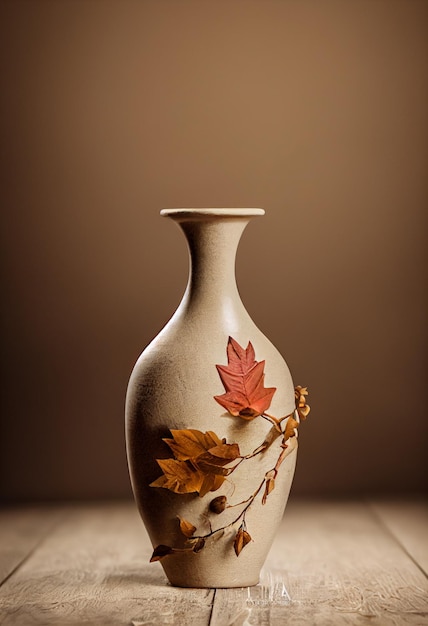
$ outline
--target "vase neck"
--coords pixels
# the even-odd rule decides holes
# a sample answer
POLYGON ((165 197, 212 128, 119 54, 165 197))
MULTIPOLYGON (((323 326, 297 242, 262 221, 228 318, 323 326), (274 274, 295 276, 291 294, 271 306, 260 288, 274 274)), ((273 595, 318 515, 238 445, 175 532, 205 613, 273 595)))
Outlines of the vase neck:
POLYGON ((178 223, 186 237, 190 258, 190 267, 188 284, 183 301, 184 306, 202 306, 207 309, 214 311, 225 307, 229 303, 236 306, 241 304, 235 277, 235 261, 237 248, 242 234, 246 226, 252 217, 256 215, 263 215, 264 211, 260 209, 187 209, 185 210, 166 210, 162 212, 178 223))

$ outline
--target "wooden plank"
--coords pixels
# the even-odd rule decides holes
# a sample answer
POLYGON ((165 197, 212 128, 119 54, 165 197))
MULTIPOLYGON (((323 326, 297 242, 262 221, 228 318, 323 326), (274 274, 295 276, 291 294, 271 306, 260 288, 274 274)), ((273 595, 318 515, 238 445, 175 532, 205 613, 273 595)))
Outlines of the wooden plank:
POLYGON ((262 625, 281 626, 285 623, 310 626, 367 624, 378 626, 422 625, 428 623, 428 585, 425 576, 395 540, 375 518, 367 505, 346 503, 306 503, 290 501, 281 529, 276 539, 267 561, 264 574, 259 586, 247 589, 217 589, 210 624, 214 626, 262 625))
POLYGON ((206 626, 212 607, 213 590, 173 588, 169 586, 159 563, 149 563, 152 548, 133 503, 69 509, 65 518, 52 534, 4 584, 0 589, 0 622, 3 626, 40 624, 47 625, 91 624, 139 626, 163 624, 186 624, 190 614, 192 626, 206 626))
POLYGON ((428 575, 428 501, 422 500, 411 502, 405 501, 375 502, 371 503, 372 509, 382 522, 401 544, 408 553, 415 561, 426 575, 428 575))
POLYGON ((60 518, 61 510, 56 507, 29 507, 25 509, 19 508, 0 510, 0 586, 11 574, 30 554, 51 530, 60 518))
POLYGON ((291 600, 284 583, 284 571, 271 568, 268 562, 261 572, 260 583, 253 587, 234 589, 217 589, 215 594, 212 614, 209 622, 210 626, 244 626, 271 625, 274 614, 279 618, 278 624, 283 625, 288 618, 288 613, 291 600))
MULTIPOLYGON (((376 626, 422 625, 428 622, 428 590, 426 578, 385 526, 378 521, 369 507, 361 504, 331 503, 306 503, 291 501, 262 575, 261 584, 253 588, 216 590, 213 608, 213 590, 180 589, 169 586, 159 564, 148 564, 151 547, 133 503, 68 509, 61 522, 30 556, 0 588, 0 623, 5 625, 58 624, 124 624, 138 626, 169 624, 183 625, 242 626, 267 624, 278 626, 288 622, 298 626, 370 624, 376 626)), ((28 529, 31 517, 26 514, 15 518, 18 525, 26 519, 28 529)), ((402 528, 398 517, 394 516, 397 528, 402 528)), ((404 521, 409 520, 403 508, 404 521)))

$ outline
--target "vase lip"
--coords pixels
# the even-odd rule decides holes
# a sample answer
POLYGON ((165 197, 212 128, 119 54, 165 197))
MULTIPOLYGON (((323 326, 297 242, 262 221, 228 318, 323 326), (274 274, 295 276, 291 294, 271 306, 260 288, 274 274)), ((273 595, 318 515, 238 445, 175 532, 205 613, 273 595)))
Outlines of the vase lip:
POLYGON ((160 211, 160 215, 162 216, 179 219, 199 218, 220 217, 245 217, 249 218, 255 216, 261 216, 265 214, 265 210, 261 208, 165 208, 160 211))

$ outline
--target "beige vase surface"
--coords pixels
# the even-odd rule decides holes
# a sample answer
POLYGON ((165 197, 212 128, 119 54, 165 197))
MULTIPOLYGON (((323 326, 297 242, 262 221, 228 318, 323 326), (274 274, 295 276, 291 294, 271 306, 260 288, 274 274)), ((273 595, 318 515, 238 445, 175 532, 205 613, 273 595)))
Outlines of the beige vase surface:
POLYGON ((280 422, 281 437, 274 422, 293 413, 295 406, 294 388, 288 367, 278 351, 255 325, 241 302, 235 279, 235 257, 238 244, 245 227, 252 218, 264 215, 263 209, 247 209, 165 209, 160 213, 176 222, 185 234, 190 254, 190 276, 183 299, 172 318, 140 356, 130 377, 126 402, 126 434, 128 461, 133 491, 142 518, 169 581, 174 585, 186 587, 240 587, 258 584, 260 572, 283 514, 293 478, 297 451, 297 437, 287 439, 287 452, 278 471, 272 472, 285 449, 283 433, 287 419, 280 422), (195 460, 186 458, 174 444, 171 431, 191 434, 213 432, 221 442, 195 460), (213 489, 201 496, 200 492, 186 492, 188 486, 181 472, 190 472, 192 478, 208 472, 213 489), (246 408, 234 415, 245 403, 234 396, 250 388, 255 375, 258 387, 247 392, 255 408, 246 408), (210 503, 220 496, 226 496, 215 501, 227 506, 218 513, 210 510, 210 503), (165 469, 178 472, 177 481, 165 469), (250 457, 267 440, 263 450, 250 457), (168 460, 163 466, 157 460, 168 460), (244 373, 236 373, 239 366, 244 373))

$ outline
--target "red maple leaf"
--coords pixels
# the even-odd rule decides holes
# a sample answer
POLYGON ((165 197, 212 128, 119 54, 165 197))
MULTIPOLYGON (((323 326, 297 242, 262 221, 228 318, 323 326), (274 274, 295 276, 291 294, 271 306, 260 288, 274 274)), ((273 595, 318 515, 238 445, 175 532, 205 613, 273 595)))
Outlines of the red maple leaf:
POLYGON ((265 361, 256 362, 254 349, 250 341, 246 349, 242 348, 237 341, 229 337, 227 348, 228 366, 216 365, 219 374, 225 389, 226 393, 214 397, 216 401, 228 411, 231 415, 240 417, 246 420, 251 420, 265 412, 269 407, 276 389, 275 387, 264 388, 264 371, 265 361))

